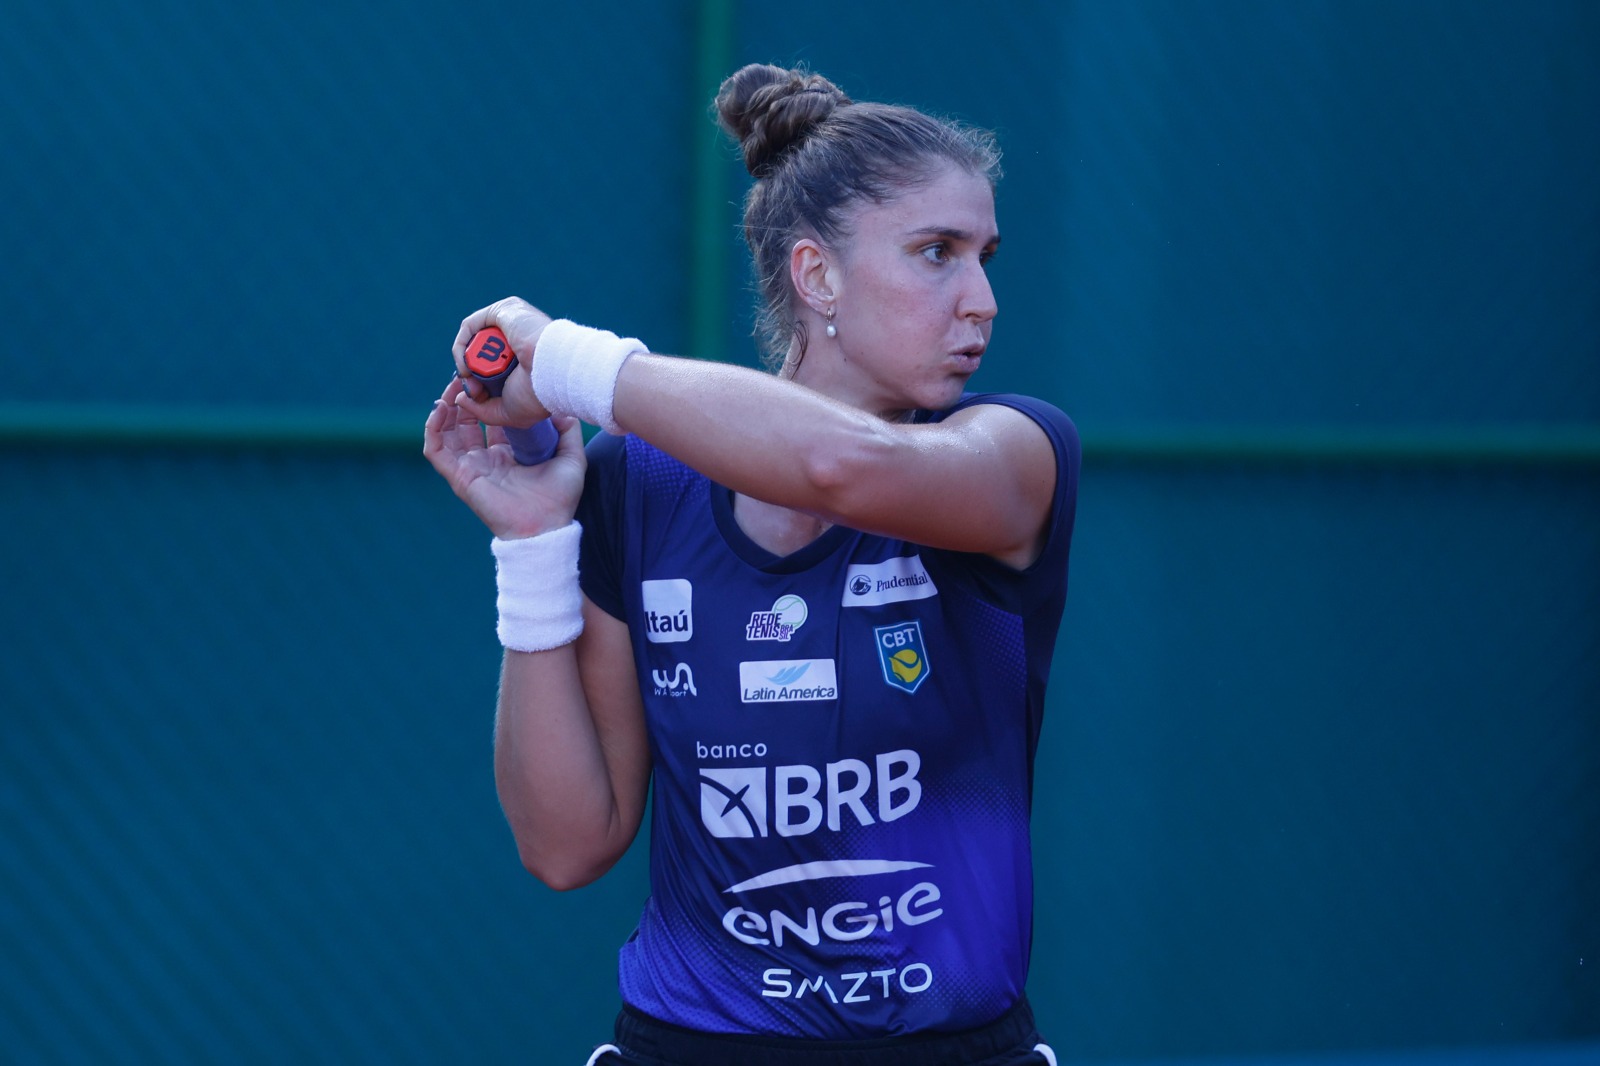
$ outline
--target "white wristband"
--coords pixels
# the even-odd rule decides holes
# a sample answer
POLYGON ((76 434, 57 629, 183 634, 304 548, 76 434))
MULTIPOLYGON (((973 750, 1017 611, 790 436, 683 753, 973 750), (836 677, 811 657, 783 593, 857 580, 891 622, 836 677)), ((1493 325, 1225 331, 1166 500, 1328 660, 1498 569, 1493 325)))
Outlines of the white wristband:
POLYGON ((546 326, 537 340, 532 371, 532 381, 535 394, 543 406, 553 413, 572 415, 614 434, 623 432, 614 419, 613 406, 616 381, 624 363, 633 353, 648 353, 648 348, 636 338, 621 338, 608 331, 582 326, 565 319, 558 319, 546 326))
POLYGON ((564 527, 533 537, 505 540, 495 537, 491 547, 496 560, 498 622, 497 635, 506 649, 528 652, 548 650, 574 641, 583 629, 582 596, 578 578, 578 567, 581 526, 575 520, 564 527))

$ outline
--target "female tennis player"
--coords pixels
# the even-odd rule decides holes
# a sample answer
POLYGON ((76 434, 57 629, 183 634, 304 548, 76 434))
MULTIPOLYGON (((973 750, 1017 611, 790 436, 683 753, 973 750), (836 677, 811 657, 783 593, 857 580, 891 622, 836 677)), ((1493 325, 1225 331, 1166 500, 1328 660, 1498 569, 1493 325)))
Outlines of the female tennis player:
POLYGON ((503 662, 494 754, 498 791, 525 866, 551 887, 570 890, 603 875, 634 840, 653 784, 649 901, 619 957, 621 1010, 611 1042, 596 1048, 590 1066, 910 1066, 1055 1064, 1024 997, 1032 930, 1031 787, 1047 677, 1064 600, 1079 467, 1078 435, 1067 416, 1039 399, 968 390, 989 350, 997 307, 987 270, 1000 242, 993 199, 999 158, 990 135, 904 107, 856 102, 816 74, 752 64, 723 83, 716 108, 754 178, 743 221, 763 301, 760 336, 775 373, 653 354, 638 340, 552 318, 520 299, 504 299, 466 317, 453 347, 460 372, 468 340, 487 326, 502 328, 521 361, 498 398, 463 377, 451 382, 427 421, 424 454, 494 535, 503 662), (539 466, 517 466, 499 426, 527 427, 553 414, 563 436, 556 457, 539 466), (579 420, 604 429, 584 449, 579 420))

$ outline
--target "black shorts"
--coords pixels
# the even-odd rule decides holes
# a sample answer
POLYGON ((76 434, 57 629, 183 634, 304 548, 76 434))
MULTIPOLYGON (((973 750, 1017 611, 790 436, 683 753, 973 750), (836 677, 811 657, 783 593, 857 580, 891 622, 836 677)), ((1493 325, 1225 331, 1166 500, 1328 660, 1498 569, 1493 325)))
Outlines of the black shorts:
POLYGON ((614 1043, 599 1048, 588 1066, 1057 1066, 1057 1059, 1040 1038, 1026 998, 1000 1018, 984 1026, 963 1032, 857 1041, 826 1041, 698 1032, 661 1022, 625 1006, 617 1018, 614 1043))

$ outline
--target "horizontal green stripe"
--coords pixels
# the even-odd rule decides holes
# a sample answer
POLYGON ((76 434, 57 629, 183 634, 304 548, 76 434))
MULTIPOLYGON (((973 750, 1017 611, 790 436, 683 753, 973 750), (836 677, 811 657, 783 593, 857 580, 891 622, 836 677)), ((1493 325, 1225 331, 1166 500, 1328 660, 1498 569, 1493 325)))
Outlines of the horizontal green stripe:
MULTIPOLYGON (((1137 464, 1216 463, 1600 465, 1600 426, 1456 427, 1398 429, 1307 427, 1090 427, 1083 428, 1084 452, 1092 461, 1137 464)), ((143 448, 420 452, 423 414, 396 412, 100 405, 0 404, 0 447, 15 450, 36 447, 123 450, 143 448)))
POLYGON ((145 447, 346 450, 394 450, 409 447, 420 452, 425 411, 405 415, 381 412, 352 412, 259 408, 96 405, 0 404, 0 447, 16 448, 33 446, 123 449, 145 447))
POLYGON ((1600 426, 1549 426, 1417 427, 1170 427, 1083 429, 1084 454, 1102 461, 1137 463, 1267 463, 1405 465, 1428 464, 1482 465, 1493 464, 1600 466, 1600 426))

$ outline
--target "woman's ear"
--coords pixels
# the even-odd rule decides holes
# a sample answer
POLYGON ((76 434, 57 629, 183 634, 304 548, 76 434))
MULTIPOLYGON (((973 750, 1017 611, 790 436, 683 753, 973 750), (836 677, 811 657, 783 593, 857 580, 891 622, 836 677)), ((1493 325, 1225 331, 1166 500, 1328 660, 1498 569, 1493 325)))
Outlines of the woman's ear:
POLYGON ((791 281, 797 296, 818 315, 824 315, 835 296, 835 268, 827 251, 813 238, 801 238, 792 248, 789 262, 791 281))

